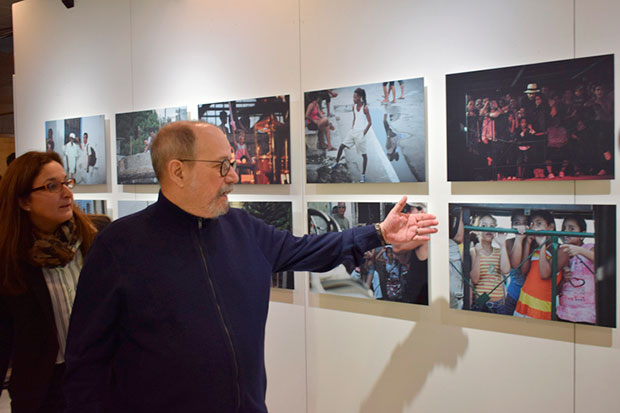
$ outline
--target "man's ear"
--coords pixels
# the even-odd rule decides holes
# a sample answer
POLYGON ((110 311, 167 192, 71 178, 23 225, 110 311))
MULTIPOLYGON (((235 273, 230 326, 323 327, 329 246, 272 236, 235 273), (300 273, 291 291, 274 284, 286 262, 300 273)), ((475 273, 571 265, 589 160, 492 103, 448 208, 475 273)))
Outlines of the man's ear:
POLYGON ((27 197, 22 197, 18 198, 18 203, 20 208, 26 211, 30 211, 31 209, 31 201, 29 196, 27 197))
POLYGON ((182 189, 185 185, 186 171, 184 167, 184 163, 176 159, 168 161, 167 167, 167 171, 168 179, 176 185, 182 189))

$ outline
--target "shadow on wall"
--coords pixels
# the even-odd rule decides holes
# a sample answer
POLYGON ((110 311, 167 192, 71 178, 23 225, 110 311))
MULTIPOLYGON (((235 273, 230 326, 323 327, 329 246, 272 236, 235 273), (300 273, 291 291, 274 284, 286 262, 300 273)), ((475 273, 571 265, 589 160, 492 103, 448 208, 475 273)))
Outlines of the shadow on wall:
MULTIPOLYGON (((411 331, 407 338, 395 348, 389 361, 372 390, 363 402, 360 409, 360 413, 373 413, 380 412, 385 413, 400 412, 414 400, 420 392, 431 372, 437 367, 455 368, 459 358, 463 356, 468 344, 468 338, 463 332, 462 328, 439 324, 433 321, 419 321, 411 331), (437 343, 445 343, 438 347, 437 343)), ((445 308, 448 304, 446 299, 438 299, 431 304, 436 308, 445 308)))

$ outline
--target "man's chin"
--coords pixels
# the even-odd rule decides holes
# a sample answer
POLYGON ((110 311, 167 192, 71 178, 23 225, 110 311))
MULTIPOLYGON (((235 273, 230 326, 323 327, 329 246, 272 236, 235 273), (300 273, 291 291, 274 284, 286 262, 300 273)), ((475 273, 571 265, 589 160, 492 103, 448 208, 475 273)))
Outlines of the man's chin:
POLYGON ((219 206, 216 206, 213 211, 212 217, 215 218, 224 215, 228 212, 229 208, 229 204, 227 200, 223 205, 219 206))

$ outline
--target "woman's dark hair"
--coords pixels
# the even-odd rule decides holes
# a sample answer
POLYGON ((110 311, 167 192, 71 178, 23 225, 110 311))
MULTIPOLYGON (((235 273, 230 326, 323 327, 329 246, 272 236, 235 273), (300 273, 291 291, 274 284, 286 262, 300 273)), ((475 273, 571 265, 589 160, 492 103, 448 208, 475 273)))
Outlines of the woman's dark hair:
POLYGON ((584 218, 580 216, 573 214, 569 215, 568 215, 564 218, 563 223, 567 221, 568 220, 572 220, 576 222, 580 230, 580 232, 585 232, 587 228, 587 226, 584 218))
MULTIPOLYGON (((33 231, 33 225, 27 212, 20 207, 19 202, 30 195, 34 181, 45 165, 51 162, 56 162, 62 165, 62 160, 56 152, 32 152, 26 153, 15 159, 7 169, 4 177, 0 182, 0 294, 16 295, 26 291, 27 287, 24 281, 23 269, 28 263, 28 254, 34 242, 33 231)), ((77 227, 82 239, 81 250, 84 256, 92 244, 97 231, 79 207, 73 203, 73 214, 77 227)))
POLYGON ((455 205, 449 205, 449 238, 452 239, 456 236, 459 227, 462 214, 462 207, 455 205))
POLYGON ((539 217, 543 219, 546 223, 548 225, 554 224, 555 226, 555 221, 553 216, 551 212, 547 210, 535 210, 531 212, 530 217, 530 223, 535 217, 539 217))
POLYGON ((364 105, 367 105, 366 97, 366 93, 364 89, 360 88, 356 88, 354 92, 356 94, 361 98, 364 105))

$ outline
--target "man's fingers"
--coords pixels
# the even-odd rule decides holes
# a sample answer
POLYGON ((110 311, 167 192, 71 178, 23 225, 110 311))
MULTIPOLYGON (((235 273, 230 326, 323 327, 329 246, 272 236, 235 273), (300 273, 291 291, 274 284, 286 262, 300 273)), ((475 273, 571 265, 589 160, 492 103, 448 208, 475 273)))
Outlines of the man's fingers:
POLYGON ((393 208, 390 212, 390 214, 396 213, 400 213, 404 207, 405 205, 407 200, 407 196, 403 195, 403 196, 393 208))
POLYGON ((410 219, 418 222, 428 220, 436 220, 436 216, 434 214, 428 213, 415 213, 409 215, 410 219))
POLYGON ((432 216, 432 218, 423 220, 417 222, 417 226, 420 227, 438 226, 438 221, 432 216))
POLYGON ((438 230, 437 228, 433 228, 428 227, 424 228, 418 228, 417 233, 417 235, 421 235, 428 234, 436 233, 438 230))

